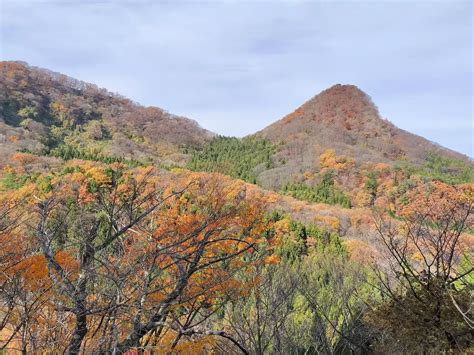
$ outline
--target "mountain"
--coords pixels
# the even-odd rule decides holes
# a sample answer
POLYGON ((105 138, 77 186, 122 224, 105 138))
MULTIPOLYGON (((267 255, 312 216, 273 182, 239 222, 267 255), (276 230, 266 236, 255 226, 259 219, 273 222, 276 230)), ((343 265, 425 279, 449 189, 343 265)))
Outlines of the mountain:
POLYGON ((160 108, 152 107, 144 107, 124 97, 93 85, 49 70, 34 67, 22 62, 0 62, 0 148, 4 154, 19 150, 68 158, 79 157, 117 157, 136 160, 151 159, 155 161, 173 160, 180 161, 183 147, 198 147, 211 138, 214 134, 202 128, 194 121, 187 118, 173 115, 160 108))
POLYGON ((423 164, 429 156, 434 154, 445 158, 459 160, 472 165, 469 158, 416 135, 398 128, 380 115, 377 108, 368 95, 355 86, 338 84, 322 92, 308 101, 291 113, 257 133, 255 137, 268 140, 279 147, 274 159, 277 163, 273 170, 267 171, 260 177, 266 186, 280 186, 297 174, 318 169, 321 165, 321 155, 331 148, 339 159, 351 159, 357 167, 370 162, 392 164, 403 161, 418 165, 423 164))
POLYGON ((368 95, 355 86, 338 84, 322 92, 299 107, 295 111, 256 134, 275 142, 282 142, 288 146, 288 150, 314 149, 315 153, 322 153, 324 149, 331 148, 342 154, 355 157, 359 161, 374 161, 387 162, 403 159, 421 163, 426 157, 427 152, 434 152, 460 159, 466 159, 463 155, 442 147, 423 138, 400 129, 381 117, 376 106, 368 95))
POLYGON ((474 183, 474 164, 470 158, 440 146, 423 138, 400 129, 381 117, 377 108, 367 94, 353 85, 335 85, 316 96, 288 115, 259 132, 242 139, 223 137, 217 137, 193 153, 186 167, 196 171, 210 171, 219 172, 307 202, 337 205, 344 208, 377 206, 387 208, 407 198, 407 191, 421 182, 435 180, 450 184, 474 183))

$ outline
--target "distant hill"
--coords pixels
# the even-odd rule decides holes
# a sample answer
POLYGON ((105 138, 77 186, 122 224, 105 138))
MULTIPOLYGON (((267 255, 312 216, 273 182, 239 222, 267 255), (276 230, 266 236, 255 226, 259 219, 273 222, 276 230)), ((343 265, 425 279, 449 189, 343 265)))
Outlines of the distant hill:
POLYGON ((288 146, 288 150, 298 150, 298 145, 303 149, 314 149, 315 153, 321 153, 328 148, 333 148, 339 153, 351 156, 362 162, 369 161, 391 161, 405 159, 415 162, 422 162, 426 157, 427 152, 434 152, 460 159, 466 159, 466 157, 423 138, 400 129, 381 117, 376 106, 368 95, 355 86, 338 84, 322 92, 302 105, 293 112, 256 134, 277 143, 281 142, 288 146))
POLYGON ((274 171, 268 171, 261 177, 269 187, 275 180, 279 186, 297 173, 320 168, 320 156, 329 149, 333 150, 338 157, 345 157, 353 160, 357 167, 368 162, 393 164, 395 162, 405 161, 416 165, 424 163, 430 154, 435 154, 446 158, 459 160, 469 164, 473 163, 469 158, 416 135, 398 128, 390 122, 381 117, 376 106, 368 95, 355 86, 338 84, 322 92, 302 105, 293 112, 254 135, 259 138, 268 140, 278 147, 278 152, 275 156, 275 160, 282 163, 276 165, 274 171))
POLYGON ((160 108, 152 107, 144 107, 124 97, 99 88, 95 85, 44 69, 32 67, 22 62, 0 62, 0 149, 3 154, 17 150, 23 150, 68 158, 80 158, 97 156, 104 157, 119 157, 138 160, 147 159, 180 161, 183 147, 198 147, 211 138, 214 134, 202 128, 193 120, 173 115, 160 108))

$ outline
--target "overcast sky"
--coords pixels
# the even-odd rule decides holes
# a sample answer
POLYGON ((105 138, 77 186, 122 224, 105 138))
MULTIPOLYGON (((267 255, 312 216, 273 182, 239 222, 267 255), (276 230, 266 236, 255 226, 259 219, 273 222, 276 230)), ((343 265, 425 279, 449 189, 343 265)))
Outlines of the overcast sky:
POLYGON ((0 0, 0 59, 5 60, 19 60, 67 74, 122 94, 142 104, 158 106, 171 112, 195 119, 204 127, 220 134, 242 136, 254 132, 279 119, 324 89, 337 83, 355 84, 370 95, 383 116, 403 128, 473 157, 473 5, 471 1, 402 1, 335 2, 327 1, 224 1, 56 0, 0 0))

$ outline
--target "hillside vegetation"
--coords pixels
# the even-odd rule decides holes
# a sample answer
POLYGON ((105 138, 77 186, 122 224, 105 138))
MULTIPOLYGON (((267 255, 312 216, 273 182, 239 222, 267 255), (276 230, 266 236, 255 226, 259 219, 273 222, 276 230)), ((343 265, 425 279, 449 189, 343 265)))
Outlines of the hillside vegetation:
MULTIPOLYGON (((314 165, 303 173, 299 170, 294 171, 285 183, 276 183, 273 189, 300 200, 317 203, 325 203, 344 207, 384 205, 405 194, 413 186, 422 181, 440 181, 450 184, 474 183, 474 169, 471 163, 459 159, 446 157, 434 152, 428 152, 425 159, 416 164, 405 160, 396 160, 391 164, 357 163, 356 159, 338 155, 330 148, 321 154, 314 165)), ((286 167, 293 164, 281 159, 280 154, 285 145, 273 145, 268 141, 253 136, 241 139, 232 137, 216 137, 199 149, 188 150, 184 153, 192 154, 186 168, 197 171, 217 172, 268 188, 268 179, 275 172, 285 171, 286 167)))
POLYGON ((473 352, 474 222, 474 176, 472 160, 400 130, 381 118, 369 97, 354 86, 335 86, 315 97, 290 115, 257 134, 243 138, 215 136, 188 119, 171 115, 159 108, 145 108, 125 98, 72 78, 17 62, 1 62, 0 75, 0 353, 227 354, 458 354, 473 352))
POLYGON ((0 62, 0 69, 0 149, 6 153, 10 153, 15 150, 22 150, 44 155, 51 155, 63 158, 88 158, 96 156, 143 160, 150 159, 158 160, 173 156, 178 160, 183 146, 199 146, 212 137, 211 133, 199 127, 195 121, 172 115, 161 109, 153 107, 143 107, 117 94, 111 93, 94 85, 73 79, 64 75, 29 66, 20 62, 0 62))
POLYGON ((240 139, 232 137, 227 137, 219 136, 212 140, 200 150, 194 150, 187 167, 192 170, 214 172, 219 172, 251 183, 255 183, 258 175, 258 171, 269 169, 273 166, 272 156, 276 150, 274 146, 265 140, 261 140, 249 137, 249 138, 240 139))
POLYGON ((338 188, 334 186, 334 180, 332 172, 326 172, 322 177, 320 183, 315 186, 311 186, 304 183, 296 183, 285 185, 281 192, 301 200, 318 203, 325 203, 334 205, 336 204, 348 208, 351 206, 350 199, 338 188))

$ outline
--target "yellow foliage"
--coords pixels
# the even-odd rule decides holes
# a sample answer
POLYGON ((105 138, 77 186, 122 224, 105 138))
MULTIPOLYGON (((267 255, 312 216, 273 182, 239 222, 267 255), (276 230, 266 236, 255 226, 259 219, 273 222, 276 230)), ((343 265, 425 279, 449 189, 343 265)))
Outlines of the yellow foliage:
POLYGON ((307 180, 313 180, 314 178, 314 173, 310 171, 306 171, 303 175, 304 179, 307 180))
POLYGON ((101 186, 110 184, 111 183, 111 179, 105 172, 103 168, 98 167, 94 167, 86 171, 86 175, 90 178, 94 180, 95 182, 101 186))
POLYGON ((324 225, 330 229, 331 230, 336 232, 339 230, 340 226, 340 222, 338 218, 334 216, 316 216, 315 218, 315 222, 318 222, 324 225))
POLYGON ((320 166, 321 170, 326 169, 343 170, 348 168, 354 165, 354 160, 350 158, 343 156, 337 156, 335 150, 329 149, 322 153, 319 157, 320 166))

